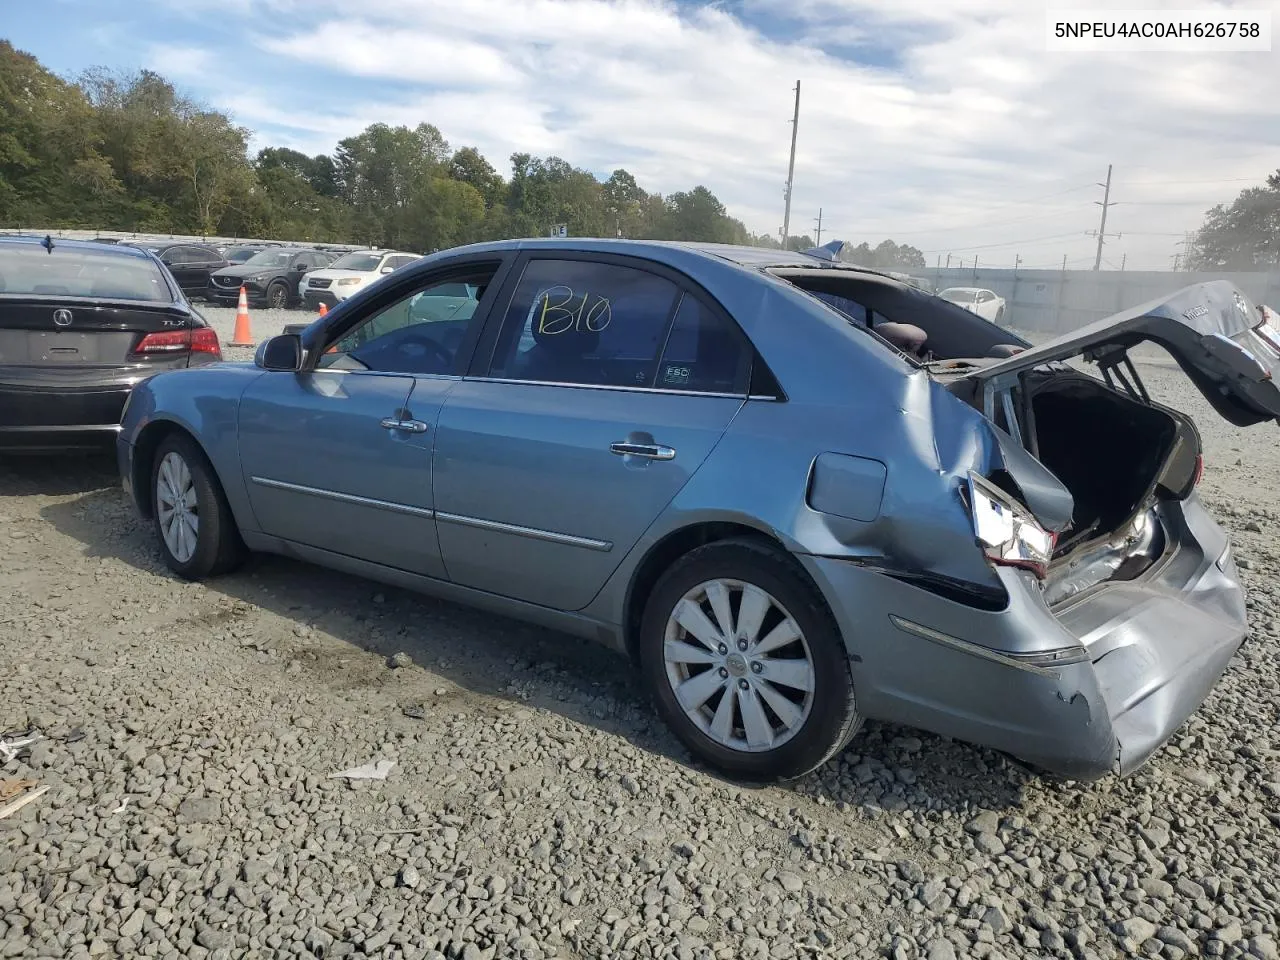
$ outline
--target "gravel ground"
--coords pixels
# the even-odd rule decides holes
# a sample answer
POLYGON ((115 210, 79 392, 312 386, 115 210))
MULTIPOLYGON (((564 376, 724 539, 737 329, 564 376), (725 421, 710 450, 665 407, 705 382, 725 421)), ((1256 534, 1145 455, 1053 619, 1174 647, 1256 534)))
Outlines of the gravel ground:
MULTIPOLYGON (((251 332, 254 345, 282 332, 285 325, 310 322, 318 314, 305 308, 277 310, 250 307, 251 332)), ((202 301, 194 304, 195 308, 216 330, 222 347, 224 358, 228 360, 252 360, 254 348, 238 348, 229 346, 234 334, 236 308, 215 306, 202 301)))
MULTIPOLYGON (((1280 676, 1277 672, 1280 448, 1274 426, 1239 432, 1218 419, 1174 371, 1146 369, 1151 392, 1197 415, 1209 459, 1202 493, 1234 535, 1250 596, 1252 636, 1206 704, 1147 767, 1129 779, 1085 785, 1043 780, 997 754, 910 730, 871 723, 839 758, 801 783, 747 790, 696 768, 658 721, 626 664, 587 643, 278 558, 256 558, 242 572, 204 586, 168 576, 104 460, 20 461, 0 465, 0 656, 0 729, 36 727, 47 737, 0 774, 48 783, 52 790, 0 823, 0 956, 555 958, 955 958, 1276 957, 1280 908, 1280 676), (375 760, 395 761, 386 781, 345 781, 328 775, 375 760)), ((259 310, 254 334, 271 332, 259 310)))

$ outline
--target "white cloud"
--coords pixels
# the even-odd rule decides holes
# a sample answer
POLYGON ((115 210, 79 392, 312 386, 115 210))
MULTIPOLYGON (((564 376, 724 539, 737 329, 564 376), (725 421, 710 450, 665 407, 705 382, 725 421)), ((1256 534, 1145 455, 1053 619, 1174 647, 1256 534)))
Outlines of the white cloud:
MULTIPOLYGON (((781 222, 793 83, 804 83, 791 232, 808 232, 821 205, 826 236, 874 242, 886 236, 991 262, 1045 263, 1090 258, 1101 190, 1090 186, 1116 164, 1110 228, 1126 234, 1108 246, 1108 259, 1128 253, 1130 267, 1167 265, 1179 233, 1195 227, 1210 202, 1229 201, 1244 184, 1226 181, 1264 177, 1276 164, 1274 145, 1280 141, 1280 65, 1275 54, 1050 54, 1044 50, 1043 6, 1016 0, 793 0, 747 0, 729 7, 680 7, 662 0, 470 0, 466 3, 389 0, 273 0, 283 32, 259 34, 263 49, 298 66, 300 84, 323 73, 388 80, 383 100, 366 94, 318 112, 279 109, 286 99, 242 77, 237 97, 214 99, 250 126, 264 126, 314 153, 374 122, 436 124, 454 145, 475 144, 501 168, 512 151, 554 154, 601 172, 626 165, 647 189, 667 192, 704 183, 755 230, 773 232, 781 222), (785 41, 765 35, 786 9, 785 41), (869 44, 860 61, 848 44, 869 44)), ((156 55, 181 69, 199 61, 179 48, 156 55)), ((1173 2, 1146 0, 1146 6, 1176 8, 1173 2)))
POLYGON ((179 83, 207 75, 214 65, 213 52, 206 48, 185 45, 157 44, 151 46, 148 55, 147 67, 170 80, 179 83))

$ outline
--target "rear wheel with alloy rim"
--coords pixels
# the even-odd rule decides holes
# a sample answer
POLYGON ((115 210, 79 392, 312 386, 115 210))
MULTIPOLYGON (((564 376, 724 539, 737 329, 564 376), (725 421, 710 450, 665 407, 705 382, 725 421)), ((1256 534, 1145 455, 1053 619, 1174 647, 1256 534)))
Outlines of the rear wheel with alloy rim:
POLYGON ((695 754, 730 775, 753 779, 783 779, 801 776, 823 763, 846 743, 860 724, 854 701, 848 656, 837 626, 813 585, 785 554, 755 541, 734 539, 699 548, 678 561, 657 584, 646 607, 641 636, 641 659, 660 709, 673 731, 695 754))
POLYGON ((169 568, 184 578, 196 580, 226 572, 238 565, 243 558, 245 550, 220 484, 207 458, 195 442, 184 434, 174 433, 160 443, 153 462, 152 481, 154 524, 161 553, 169 568))

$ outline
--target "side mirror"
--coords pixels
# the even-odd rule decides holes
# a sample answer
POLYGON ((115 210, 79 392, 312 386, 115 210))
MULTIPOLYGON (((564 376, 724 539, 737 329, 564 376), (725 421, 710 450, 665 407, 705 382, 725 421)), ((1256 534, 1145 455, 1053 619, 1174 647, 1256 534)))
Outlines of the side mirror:
POLYGON ((380 272, 383 274, 389 274, 393 272, 395 268, 389 265, 387 265, 382 267, 380 272))
POLYGON ((307 270, 307 266, 304 262, 300 261, 292 265, 293 271, 298 272, 304 272, 307 270))
POLYGON ((301 366, 303 350, 300 336, 293 333, 286 333, 269 338, 258 347, 255 356, 255 364, 260 368, 271 371, 297 371, 301 366))
POLYGON ((161 262, 166 266, 171 266, 172 262, 171 258, 167 256, 161 257, 161 262))

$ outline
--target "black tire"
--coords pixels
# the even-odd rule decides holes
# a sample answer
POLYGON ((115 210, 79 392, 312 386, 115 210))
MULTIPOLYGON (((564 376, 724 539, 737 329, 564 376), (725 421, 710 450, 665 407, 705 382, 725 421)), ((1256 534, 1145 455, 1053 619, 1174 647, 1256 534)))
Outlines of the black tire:
POLYGON ((286 284, 278 281, 270 284, 267 290, 265 300, 267 308, 272 309, 283 309, 287 307, 289 299, 288 290, 286 284))
POLYGON ((815 770, 844 747, 863 723, 857 711, 848 654, 836 622, 815 586, 786 554, 766 543, 743 538, 712 543, 694 550, 677 561, 658 581, 646 603, 639 640, 639 661, 659 711, 676 736, 695 756, 732 778, 755 781, 793 780, 815 770), (790 739, 775 748, 753 751, 732 748, 716 741, 688 716, 676 698, 664 654, 667 624, 678 603, 700 584, 717 579, 739 581, 756 586, 781 604, 801 631, 813 669, 813 690, 809 712, 790 739))
POLYGON ((219 481, 208 459, 195 441, 185 434, 175 433, 163 439, 156 449, 150 473, 154 529, 161 554, 170 570, 186 580, 200 580, 230 572, 242 562, 247 552, 219 481), (171 453, 180 458, 190 475, 190 489, 194 491, 197 522, 194 550, 186 557, 179 557, 166 539, 159 486, 162 466, 171 453))

